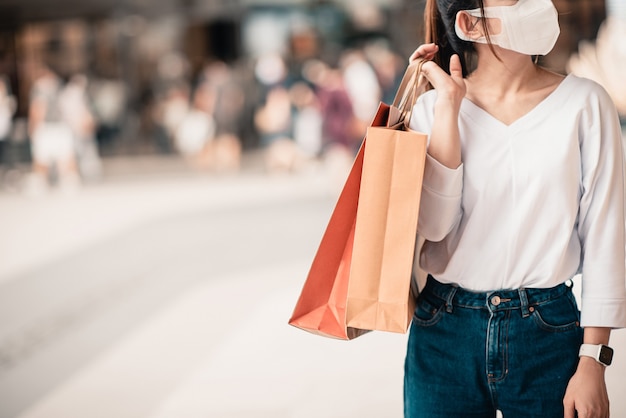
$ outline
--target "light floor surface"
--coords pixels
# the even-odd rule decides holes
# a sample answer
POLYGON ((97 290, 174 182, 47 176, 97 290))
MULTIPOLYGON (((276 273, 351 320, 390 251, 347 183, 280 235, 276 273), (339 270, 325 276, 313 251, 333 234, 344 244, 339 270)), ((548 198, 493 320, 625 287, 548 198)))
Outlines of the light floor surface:
MULTIPOLYGON (((331 340, 309 334, 286 325, 314 254, 304 252, 283 261, 227 271, 209 281, 199 282, 170 300, 133 331, 125 335, 21 413, 18 418, 299 418, 390 418, 402 416, 402 374, 406 335, 385 333, 371 333, 349 342, 331 340)), ((285 177, 244 177, 228 180, 215 187, 211 199, 200 197, 208 182, 194 180, 181 187, 180 183, 134 181, 131 185, 116 183, 101 188, 108 202, 118 202, 125 211, 112 206, 115 216, 107 217, 105 224, 94 221, 94 200, 51 198, 38 200, 36 222, 44 229, 47 218, 62 210, 75 222, 86 226, 73 237, 56 238, 56 242, 35 242, 41 231, 22 236, 12 249, 4 239, 4 250, 15 253, 11 263, 0 268, 0 283, 7 282, 27 265, 19 245, 31 242, 29 265, 47 262, 131 227, 151 215, 155 221, 166 215, 184 216, 188 211, 221 205, 244 206, 267 199, 285 199, 285 195, 306 198, 332 199, 337 190, 329 181, 321 181, 310 173, 285 177), (141 200, 131 197, 141 192, 141 200)), ((611 337, 616 353, 614 365, 607 370, 613 417, 626 417, 626 332, 618 331, 611 337)), ((4 230, 12 230, 10 219, 35 213, 32 201, 0 195, 0 217, 4 230)), ((182 274, 192 275, 202 269, 201 263, 171 267, 182 274)), ((302 238, 319 241, 322 230, 302 238)), ((58 232, 59 223, 49 225, 49 235, 58 232)), ((329 214, 323 211, 316 221, 319 226, 329 214)))

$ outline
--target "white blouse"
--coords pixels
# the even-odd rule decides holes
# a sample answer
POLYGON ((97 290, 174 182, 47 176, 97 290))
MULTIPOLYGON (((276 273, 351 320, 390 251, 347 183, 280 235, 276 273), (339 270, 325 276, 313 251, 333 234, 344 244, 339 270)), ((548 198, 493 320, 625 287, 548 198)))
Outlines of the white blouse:
MULTIPOLYGON (((418 233, 426 240, 419 258, 420 267, 442 283, 454 283, 469 290, 480 291, 522 288, 549 288, 565 282, 577 274, 582 275, 582 326, 626 327, 626 234, 624 161, 619 120, 615 107, 605 90, 593 81, 568 75, 552 93, 528 113, 507 126, 467 99, 462 102, 459 119, 463 163, 458 169, 449 169, 427 155, 418 227, 418 233)), ((418 99, 411 118, 411 129, 430 134, 437 91, 431 90, 418 99)))

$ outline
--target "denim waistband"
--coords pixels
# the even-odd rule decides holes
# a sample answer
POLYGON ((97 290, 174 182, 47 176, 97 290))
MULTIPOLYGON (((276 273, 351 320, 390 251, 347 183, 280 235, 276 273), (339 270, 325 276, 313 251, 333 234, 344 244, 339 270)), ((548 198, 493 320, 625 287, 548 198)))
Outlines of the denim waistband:
POLYGON ((433 277, 429 275, 425 286, 421 293, 430 294, 446 302, 446 305, 449 311, 455 306, 459 307, 474 308, 485 308, 493 311, 517 309, 521 309, 525 316, 533 312, 533 306, 537 306, 560 297, 571 291, 572 286, 564 283, 554 287, 545 289, 533 288, 508 289, 485 292, 477 292, 469 291, 453 284, 442 284, 433 277))

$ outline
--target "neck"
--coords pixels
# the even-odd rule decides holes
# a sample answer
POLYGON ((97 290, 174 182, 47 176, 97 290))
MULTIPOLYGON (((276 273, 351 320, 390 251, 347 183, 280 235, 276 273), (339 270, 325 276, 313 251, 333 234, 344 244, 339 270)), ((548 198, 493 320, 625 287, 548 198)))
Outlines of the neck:
POLYGON ((521 54, 494 46, 497 56, 497 58, 490 49, 488 45, 477 45, 478 55, 478 60, 476 69, 470 75, 471 81, 481 86, 481 89, 487 88, 494 93, 504 95, 511 92, 519 92, 531 86, 530 80, 536 78, 539 70, 537 66, 533 63, 529 56, 521 54))

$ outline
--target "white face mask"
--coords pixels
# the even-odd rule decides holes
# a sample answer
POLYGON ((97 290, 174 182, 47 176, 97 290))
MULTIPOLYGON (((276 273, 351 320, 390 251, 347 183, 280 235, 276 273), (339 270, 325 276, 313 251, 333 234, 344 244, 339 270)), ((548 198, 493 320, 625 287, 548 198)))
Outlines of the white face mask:
MULTIPOLYGON (((551 0, 520 0, 514 5, 508 6, 484 7, 485 18, 493 18, 500 19, 501 25, 501 32, 497 34, 490 34, 491 43, 506 49, 529 55, 545 55, 552 50, 560 33, 558 21, 558 13, 551 0)), ((473 39, 462 31, 458 25, 458 14, 455 26, 456 35, 463 40, 487 44, 487 38, 483 36, 477 39, 473 39)), ((471 16, 481 18, 481 12, 479 8, 465 11, 471 16)))

